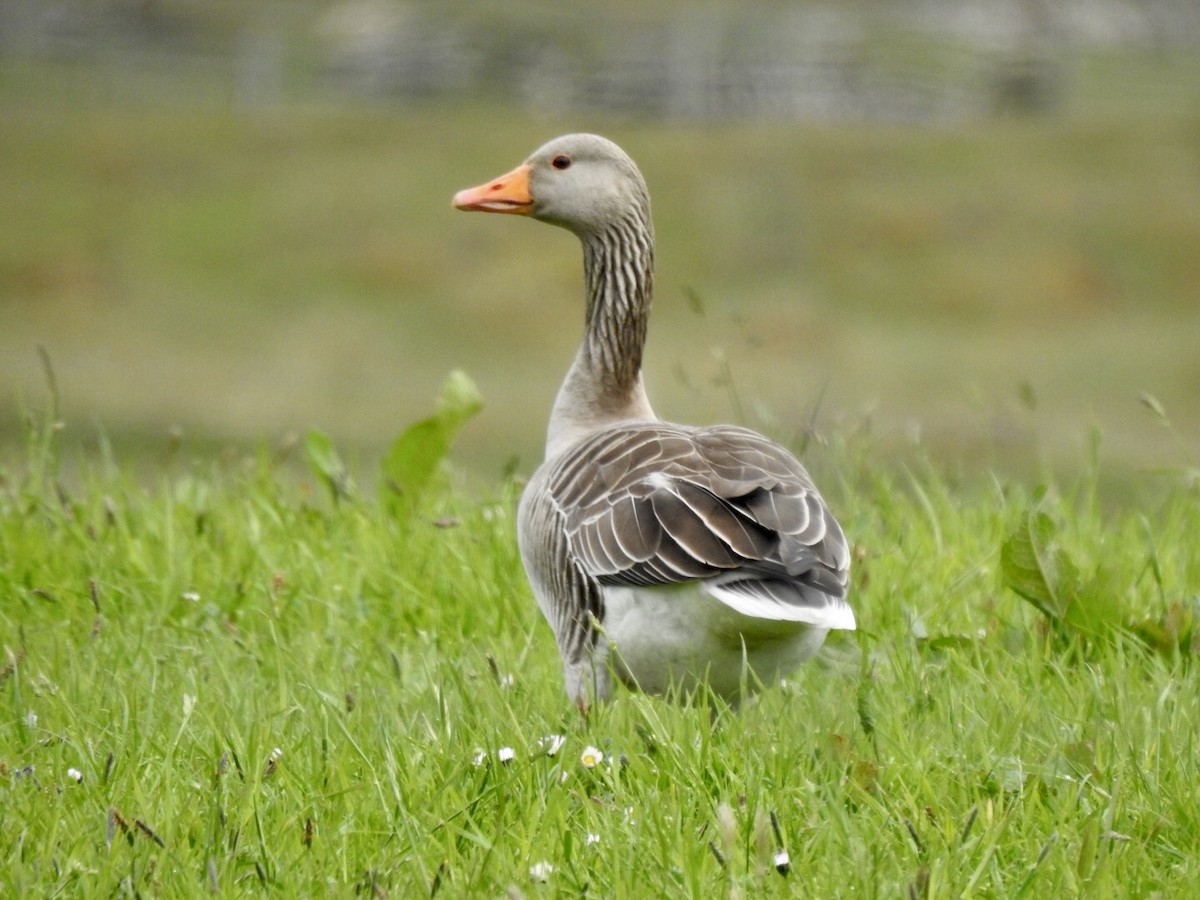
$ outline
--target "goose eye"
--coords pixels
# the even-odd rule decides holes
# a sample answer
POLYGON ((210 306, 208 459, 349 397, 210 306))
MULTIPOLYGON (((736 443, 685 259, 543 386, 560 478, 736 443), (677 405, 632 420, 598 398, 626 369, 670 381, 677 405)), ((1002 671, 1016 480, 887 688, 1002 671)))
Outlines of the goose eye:
POLYGON ((558 170, 566 170, 571 164, 571 158, 564 155, 559 155, 552 160, 551 165, 558 170))

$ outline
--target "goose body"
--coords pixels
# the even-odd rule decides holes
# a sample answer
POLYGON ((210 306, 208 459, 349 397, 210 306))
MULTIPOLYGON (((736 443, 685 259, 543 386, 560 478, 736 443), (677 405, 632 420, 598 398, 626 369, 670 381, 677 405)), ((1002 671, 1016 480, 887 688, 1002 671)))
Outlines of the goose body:
POLYGON ((517 515, 521 556, 539 607, 556 635, 568 694, 582 708, 611 696, 611 676, 649 693, 688 692, 703 684, 734 703, 759 684, 771 684, 814 654, 832 629, 854 629, 855 618, 847 601, 849 554, 846 539, 802 465, 783 447, 752 431, 734 426, 691 427, 660 422, 650 407, 642 382, 641 365, 652 286, 654 245, 648 193, 638 168, 618 146, 597 135, 575 134, 550 141, 509 174, 454 196, 458 209, 528 215, 572 230, 583 243, 586 298, 585 335, 551 410, 545 460, 528 482, 517 515))

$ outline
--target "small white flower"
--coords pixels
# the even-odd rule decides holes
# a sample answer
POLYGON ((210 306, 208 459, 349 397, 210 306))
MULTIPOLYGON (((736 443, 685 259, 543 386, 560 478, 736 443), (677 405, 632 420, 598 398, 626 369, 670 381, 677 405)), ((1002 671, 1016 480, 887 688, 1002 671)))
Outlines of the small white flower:
POLYGON ((565 736, 557 734, 542 737, 538 743, 539 749, 543 749, 546 755, 552 757, 556 755, 561 749, 565 743, 565 736))
POLYGON ((81 783, 83 779, 83 773, 79 770, 73 767, 67 769, 67 777, 76 782, 77 783, 81 783))
POLYGON ((191 602, 200 602, 201 596, 198 592, 192 591, 187 591, 182 594, 182 598, 191 602))
POLYGON ((602 751, 595 747, 589 745, 584 749, 580 759, 583 766, 590 769, 595 767, 603 762, 605 757, 602 751))
POLYGON ((38 716, 36 712, 31 711, 27 713, 25 719, 26 725, 30 728, 34 728, 37 726, 38 716))
POLYGON ((776 870, 782 874, 787 874, 790 868, 790 857, 786 850, 780 849, 774 856, 774 863, 776 870))
POLYGON ((560 783, 564 784, 568 781, 569 777, 569 773, 564 769, 560 774, 560 783))
POLYGON ((283 755, 283 750, 279 747, 275 747, 272 751, 269 758, 273 762, 277 762, 283 755))
POLYGON ((585 836, 585 845, 591 845, 599 843, 600 839, 600 835, 596 833, 587 833, 585 836))
POLYGON ((194 709, 196 698, 194 695, 184 693, 182 699, 182 706, 183 716, 186 718, 190 716, 194 709))
POLYGON ((476 767, 482 766, 486 762, 487 756, 487 751, 481 748, 476 748, 472 760, 472 764, 476 767))
POLYGON ((499 677, 499 686, 503 689, 511 689, 515 683, 515 677, 511 674, 504 674, 499 677))
POLYGON ((515 756, 514 748, 506 746, 501 748, 497 752, 497 756, 500 762, 506 764, 512 761, 515 756))
POLYGON ((554 866, 550 863, 546 861, 540 861, 531 866, 529 871, 531 879, 538 882, 547 882, 554 871, 554 866))

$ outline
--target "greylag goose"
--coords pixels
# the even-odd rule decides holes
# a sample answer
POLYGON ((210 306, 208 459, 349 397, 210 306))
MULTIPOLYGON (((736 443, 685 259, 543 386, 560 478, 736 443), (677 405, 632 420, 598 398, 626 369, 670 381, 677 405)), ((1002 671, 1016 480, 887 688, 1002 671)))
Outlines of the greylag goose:
POLYGON ((846 600, 850 558, 845 537, 804 468, 785 448, 752 431, 736 426, 690 427, 659 421, 647 400, 641 368, 652 289, 654 246, 648 190, 636 164, 615 143, 596 135, 574 134, 551 140, 510 173, 454 196, 456 209, 524 215, 568 229, 582 240, 586 298, 585 335, 552 407, 544 461, 527 483, 518 511, 518 539, 523 563, 540 609, 553 630, 561 656, 567 693, 581 710, 610 696, 612 676, 647 693, 688 694, 703 684, 735 705, 758 685, 776 681, 818 651, 830 629, 855 629, 855 617, 846 600))

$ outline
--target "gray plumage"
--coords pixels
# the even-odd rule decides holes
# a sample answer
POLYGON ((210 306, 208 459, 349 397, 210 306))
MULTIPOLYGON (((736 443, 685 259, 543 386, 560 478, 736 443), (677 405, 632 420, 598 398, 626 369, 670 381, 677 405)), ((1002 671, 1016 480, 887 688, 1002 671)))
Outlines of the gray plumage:
POLYGON ((610 670, 629 685, 653 692, 687 691, 702 682, 735 703, 754 683, 776 680, 817 651, 830 629, 854 629, 854 615, 846 601, 850 558, 846 539, 802 465, 785 448, 747 429, 731 426, 695 428, 660 422, 650 408, 641 380, 641 365, 653 278, 653 239, 648 192, 635 164, 614 143, 593 135, 571 135, 549 142, 507 177, 456 196, 458 208, 526 214, 573 230, 583 242, 586 297, 585 335, 552 410, 545 461, 529 481, 518 511, 518 534, 523 562, 539 604, 557 639, 569 695, 582 707, 610 695, 610 670))

